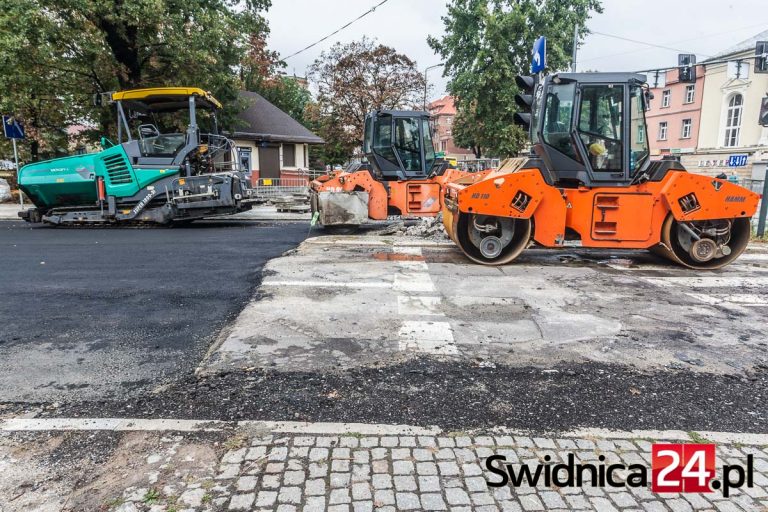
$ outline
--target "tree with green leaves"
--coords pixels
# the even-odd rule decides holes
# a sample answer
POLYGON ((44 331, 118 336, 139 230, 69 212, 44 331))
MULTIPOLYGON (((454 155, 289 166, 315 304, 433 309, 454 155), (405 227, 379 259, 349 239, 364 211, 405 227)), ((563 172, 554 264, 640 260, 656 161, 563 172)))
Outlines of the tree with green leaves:
POLYGON ((456 100, 457 114, 453 129, 454 138, 458 146, 472 148, 478 158, 483 154, 503 157, 515 155, 525 143, 527 134, 513 123, 513 117, 517 109, 513 98, 518 92, 514 80, 516 75, 529 73, 532 49, 535 41, 540 35, 547 38, 547 62, 549 70, 564 70, 571 62, 574 30, 578 27, 578 37, 582 38, 589 33, 585 23, 593 14, 602 12, 601 0, 450 0, 447 15, 443 17, 445 33, 441 38, 429 37, 428 43, 445 60, 444 75, 449 78, 447 90, 456 100))
POLYGON ((319 109, 318 132, 334 149, 334 155, 347 154, 341 161, 331 161, 327 163, 340 163, 362 144, 364 120, 367 113, 377 109, 405 109, 420 106, 424 89, 424 78, 413 60, 391 48, 364 37, 360 40, 346 44, 338 43, 319 57, 310 68, 310 77, 318 88, 317 100, 319 109))
POLYGON ((67 144, 66 128, 75 124, 96 125, 97 130, 83 134, 92 140, 112 126, 111 112, 91 105, 92 94, 122 89, 155 86, 186 85, 197 86, 210 90, 227 105, 235 100, 241 84, 237 71, 248 51, 251 38, 262 37, 268 30, 263 14, 271 3, 267 0, 0 0, 0 88, 4 93, 0 100, 0 110, 17 115, 25 120, 30 136, 29 147, 33 160, 39 152, 51 154, 67 144))

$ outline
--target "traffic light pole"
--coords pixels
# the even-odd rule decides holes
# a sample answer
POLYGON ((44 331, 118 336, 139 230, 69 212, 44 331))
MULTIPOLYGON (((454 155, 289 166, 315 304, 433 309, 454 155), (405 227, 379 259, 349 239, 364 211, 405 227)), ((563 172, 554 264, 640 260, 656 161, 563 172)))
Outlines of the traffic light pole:
POLYGON ((757 235, 759 237, 763 237, 765 234, 766 216, 768 216, 768 167, 765 173, 763 185, 763 190, 762 194, 760 211, 758 220, 757 235))
POLYGON ((24 205, 23 200, 23 194, 20 188, 19 181, 19 166, 17 149, 16 138, 12 138, 12 142, 13 146, 15 163, 16 169, 17 187, 19 188, 19 193, 20 205, 22 209, 24 205))

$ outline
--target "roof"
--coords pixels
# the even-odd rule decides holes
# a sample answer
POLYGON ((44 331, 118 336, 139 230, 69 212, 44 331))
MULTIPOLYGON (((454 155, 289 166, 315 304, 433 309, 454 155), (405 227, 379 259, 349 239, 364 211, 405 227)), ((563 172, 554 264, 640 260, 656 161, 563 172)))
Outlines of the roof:
POLYGON ((456 115, 456 109, 454 100, 452 96, 447 95, 442 98, 434 101, 429 104, 429 110, 432 115, 456 115))
POLYGON ((187 98, 191 96, 197 96, 203 100, 202 106, 221 108, 221 103, 210 93, 200 88, 192 87, 159 87, 155 88, 134 89, 116 92, 112 94, 112 101, 128 101, 134 104, 133 106, 144 109, 163 110, 171 110, 185 107, 187 98))
POLYGON ((558 77, 564 80, 573 80, 582 83, 619 83, 632 81, 636 81, 641 83, 645 83, 647 79, 645 75, 627 72, 587 72, 583 73, 557 73, 552 75, 552 77, 558 77))
POLYGON ((768 41, 768 30, 764 30, 756 35, 741 42, 709 59, 708 60, 718 59, 723 57, 748 51, 754 51, 757 42, 762 41, 768 41))
POLYGON ((248 104, 247 108, 239 114, 238 118, 241 122, 236 127, 236 131, 232 134, 233 138, 278 142, 286 142, 316 144, 325 144, 324 140, 312 132, 290 116, 257 93, 248 91, 240 91, 240 98, 245 100, 248 104))
POLYGON ((422 111, 390 110, 378 110, 375 112, 379 115, 384 115, 396 117, 412 117, 410 118, 419 117, 429 117, 430 115, 427 111, 422 111))

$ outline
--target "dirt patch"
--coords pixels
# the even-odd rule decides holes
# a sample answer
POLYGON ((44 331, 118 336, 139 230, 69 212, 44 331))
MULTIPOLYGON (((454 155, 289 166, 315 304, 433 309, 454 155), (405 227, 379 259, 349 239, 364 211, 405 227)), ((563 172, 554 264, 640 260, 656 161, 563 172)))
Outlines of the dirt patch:
POLYGON ((374 259, 382 261, 425 261, 424 257, 420 255, 400 253, 384 252, 377 252, 372 255, 374 259))
POLYGON ((228 446, 230 433, 161 434, 140 432, 121 433, 109 432, 31 433, 27 434, 7 434, 0 439, 0 464, 3 468, 3 477, 0 481, 0 510, 83 511, 106 511, 118 506, 130 496, 147 504, 174 505, 188 480, 202 479, 214 473, 218 459, 228 446))

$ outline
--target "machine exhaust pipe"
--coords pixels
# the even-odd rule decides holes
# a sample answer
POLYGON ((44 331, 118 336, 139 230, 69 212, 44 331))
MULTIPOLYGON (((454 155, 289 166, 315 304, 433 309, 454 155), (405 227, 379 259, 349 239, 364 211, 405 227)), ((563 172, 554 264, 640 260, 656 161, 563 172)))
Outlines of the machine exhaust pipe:
POLYGON ((662 226, 661 237, 661 243, 652 251, 676 263, 689 268, 712 270, 721 268, 735 260, 746 248, 749 242, 751 231, 750 219, 746 218, 724 219, 686 223, 678 222, 670 213, 662 226))

